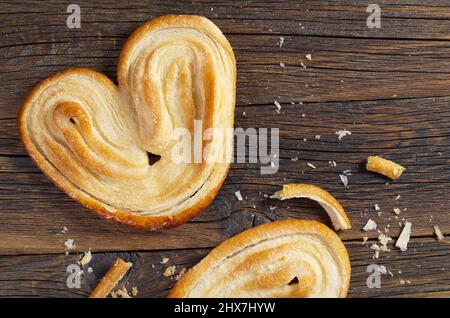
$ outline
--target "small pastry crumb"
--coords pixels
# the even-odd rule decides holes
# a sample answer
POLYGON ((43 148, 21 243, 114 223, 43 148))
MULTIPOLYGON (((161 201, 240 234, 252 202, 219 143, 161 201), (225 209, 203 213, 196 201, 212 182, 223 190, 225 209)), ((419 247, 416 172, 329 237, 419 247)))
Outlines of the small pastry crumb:
POLYGON ((384 251, 389 251, 388 247, 387 249, 387 244, 391 242, 393 239, 390 237, 382 233, 378 236, 378 239, 383 248, 384 251))
POLYGON ((89 264, 92 259, 91 249, 90 249, 86 252, 84 252, 84 254, 82 258, 81 258, 79 262, 83 267, 88 264, 89 264))
POLYGON ((395 245, 398 248, 402 251, 406 251, 407 250, 407 246, 409 242, 411 233, 412 223, 406 221, 403 229, 395 245))
POLYGON ((114 298, 131 298, 131 296, 125 291, 127 290, 120 289, 119 290, 111 292, 111 297, 114 298))
POLYGON ((352 134, 350 131, 346 130, 340 130, 335 132, 335 133, 338 137, 338 140, 342 140, 345 137, 352 134))
POLYGON ((238 201, 242 201, 243 199, 243 198, 240 191, 239 190, 235 192, 236 198, 237 196, 238 201))
POLYGON ((175 280, 177 281, 181 279, 185 273, 186 272, 186 268, 183 267, 179 273, 175 276, 175 280))
POLYGON ((176 266, 174 265, 167 267, 164 272, 163 275, 165 277, 169 277, 173 276, 176 272, 176 266))
POLYGON ((346 187, 347 189, 348 185, 348 177, 346 175, 340 174, 339 175, 341 181, 345 188, 346 187))
POLYGON ((161 262, 159 263, 162 264, 166 264, 170 259, 167 257, 163 257, 161 262))
POLYGON ((404 167, 392 161, 384 159, 378 156, 369 156, 367 160, 366 169, 369 171, 376 172, 384 175, 394 180, 399 178, 404 171, 406 171, 404 167))
POLYGON ((274 101, 274 105, 275 103, 277 113, 279 114, 279 113, 281 109, 282 108, 280 103, 278 101, 274 101))
POLYGON ((74 239, 68 239, 64 242, 65 248, 66 250, 65 255, 68 255, 70 251, 71 250, 75 247, 74 243, 74 239))
POLYGON ((436 225, 433 227, 436 237, 437 241, 441 241, 445 238, 440 229, 438 225, 436 225))
POLYGON ((376 222, 370 219, 369 219, 365 226, 363 227, 363 231, 375 231, 377 228, 377 226, 376 222))

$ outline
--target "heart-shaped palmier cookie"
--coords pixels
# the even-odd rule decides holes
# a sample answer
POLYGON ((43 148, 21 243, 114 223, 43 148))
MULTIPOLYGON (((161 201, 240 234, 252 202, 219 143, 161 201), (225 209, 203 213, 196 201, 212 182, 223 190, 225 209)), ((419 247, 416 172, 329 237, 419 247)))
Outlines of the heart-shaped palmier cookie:
POLYGON ((198 130, 201 134, 211 129, 222 130, 233 127, 235 96, 236 63, 231 46, 218 28, 208 19, 197 16, 179 16, 171 15, 157 18, 144 24, 134 32, 123 47, 118 64, 118 87, 103 74, 87 69, 71 69, 51 76, 36 86, 25 101, 18 118, 18 126, 25 148, 42 171, 59 187, 72 197, 103 217, 142 228, 159 229, 178 225, 193 217, 212 201, 222 184, 229 167, 229 160, 219 160, 232 145, 233 139, 221 138, 224 134, 211 134, 205 142, 201 138, 200 147, 194 136, 198 130), (187 160, 185 151, 182 160, 174 160, 174 149, 180 145, 180 137, 190 135, 188 157, 196 160, 187 160), (148 153, 161 156, 156 163, 150 165, 148 153), (200 151, 207 160, 195 158, 195 149, 200 151))

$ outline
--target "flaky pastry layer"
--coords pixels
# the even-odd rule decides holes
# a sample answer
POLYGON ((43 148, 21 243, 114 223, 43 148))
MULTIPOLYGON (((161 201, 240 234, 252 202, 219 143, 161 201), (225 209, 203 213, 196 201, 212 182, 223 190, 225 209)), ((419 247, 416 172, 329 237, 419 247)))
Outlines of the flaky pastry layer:
POLYGON ((157 229, 174 226, 185 222, 194 216, 212 201, 222 184, 230 164, 213 158, 225 157, 223 151, 231 145, 224 145, 225 140, 213 137, 202 145, 202 153, 209 154, 209 162, 182 162, 173 160, 174 134, 177 129, 184 128, 194 136, 194 120, 201 121, 201 133, 209 128, 222 129, 233 127, 235 96, 236 63, 231 46, 221 32, 211 21, 203 17, 170 15, 160 17, 145 23, 132 34, 122 49, 118 65, 118 87, 103 74, 87 69, 71 69, 54 75, 35 86, 25 102, 17 119, 20 135, 27 151, 42 171, 59 187, 75 199, 104 217, 139 227, 157 229), (153 165, 149 164, 148 153, 159 155, 161 159, 153 165))
POLYGON ((336 234, 323 224, 315 221, 301 220, 285 220, 262 225, 243 232, 227 240, 211 251, 204 259, 185 274, 172 290, 169 297, 179 298, 190 297, 237 297, 241 298, 278 297, 346 297, 349 285, 351 268, 348 255, 345 246, 336 234))

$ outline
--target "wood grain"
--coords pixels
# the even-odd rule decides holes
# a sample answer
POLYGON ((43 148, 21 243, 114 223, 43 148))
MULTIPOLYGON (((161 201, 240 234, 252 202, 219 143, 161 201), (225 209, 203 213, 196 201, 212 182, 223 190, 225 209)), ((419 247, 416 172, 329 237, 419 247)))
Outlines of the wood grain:
POLYGON ((328 190, 344 205, 354 229, 338 233, 348 246, 353 266, 351 296, 450 296, 448 243, 434 243, 433 225, 438 224, 445 235, 450 235, 450 218, 449 213, 450 147, 450 8, 446 0, 423 1, 416 0, 378 1, 382 9, 382 28, 369 30, 366 26, 366 5, 372 1, 225 1, 143 1, 131 4, 114 0, 97 2, 77 1, 81 8, 82 29, 69 29, 65 26, 67 2, 51 0, 44 2, 0 2, 0 202, 0 256, 0 296, 85 296, 117 255, 137 261, 140 265, 131 274, 131 283, 138 284, 142 297, 164 296, 173 283, 171 279, 161 279, 159 259, 165 254, 180 266, 190 267, 216 245, 229 237, 255 225, 277 219, 294 218, 314 219, 331 225, 326 213, 313 202, 297 199, 280 202, 266 197, 288 182, 312 183, 328 190), (23 150, 15 125, 16 115, 29 90, 41 80, 53 73, 71 67, 88 67, 103 72, 115 81, 117 61, 122 45, 137 26, 154 17, 169 13, 200 14, 212 19, 224 32, 234 48, 238 63, 236 128, 280 128, 280 168, 276 175, 260 175, 260 164, 234 163, 223 187, 212 205, 187 224, 164 232, 153 233, 136 230, 99 219, 59 190, 43 175, 23 150), (369 218, 376 221, 381 230, 396 238, 405 219, 413 223, 413 245, 418 252, 391 252, 390 256, 376 261, 407 274, 413 284, 400 284, 398 275, 383 280, 384 287, 379 290, 368 289, 365 283, 367 264, 372 262, 372 252, 358 243, 364 235, 375 239, 378 233, 360 231, 369 218), (79 256, 64 257, 64 241, 69 238, 75 239, 75 252, 95 250, 94 275, 86 275, 82 290, 68 290, 65 284, 65 267, 79 256), (368 155, 380 155, 406 166, 407 170, 399 180, 391 182, 382 176, 364 171, 364 162, 368 155), (344 188, 338 175, 349 169, 349 188, 344 188), (346 128, 353 133, 339 142, 335 132, 346 128), (279 115, 275 110, 275 99, 283 105, 279 115), (402 214, 396 218, 392 208, 402 208, 402 214), (239 202, 234 193, 241 190, 244 200, 239 202), (376 203, 382 208, 380 216, 373 208, 376 203), (65 235, 59 234, 64 226, 70 229, 65 235), (335 161, 338 167, 331 167, 328 161, 335 161), (312 62, 306 59, 305 54, 312 54, 312 62), (308 167, 308 162, 317 166, 315 170, 308 167), (280 36, 285 41, 280 48, 280 36))
MULTIPOLYGON (((70 275, 67 271, 67 267, 71 264, 77 264, 82 255, 45 255, 0 257, 0 280, 2 284, 0 291, 0 297, 10 296, 31 297, 86 297, 113 263, 117 257, 133 262, 133 266, 119 284, 118 288, 126 287, 129 292, 132 287, 137 287, 139 291, 138 297, 165 297, 176 281, 174 277, 164 277, 163 273, 167 267, 175 265, 177 274, 184 268, 189 269, 205 256, 210 251, 207 249, 185 250, 150 252, 106 253, 94 253, 92 260, 84 269, 81 276, 80 287, 71 289, 67 287, 66 282, 70 275), (166 264, 161 264, 163 257, 170 258, 166 264), (93 269, 92 274, 87 271, 88 267, 93 269)), ((352 267, 352 278, 349 291, 349 297, 402 297, 409 296, 448 297, 450 293, 450 250, 448 241, 438 242, 432 239, 415 239, 410 242, 407 252, 394 251, 382 253, 379 259, 372 259, 373 252, 369 247, 358 242, 347 242, 346 246, 350 255, 352 267), (366 282, 368 277, 371 272, 366 269, 369 264, 384 265, 389 273, 381 276, 381 288, 368 288, 366 282)))

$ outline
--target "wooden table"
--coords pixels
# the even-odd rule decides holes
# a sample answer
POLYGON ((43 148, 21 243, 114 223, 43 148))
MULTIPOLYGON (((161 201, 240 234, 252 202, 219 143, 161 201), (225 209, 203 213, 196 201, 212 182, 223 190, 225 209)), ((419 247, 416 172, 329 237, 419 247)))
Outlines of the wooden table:
POLYGON ((131 4, 119 1, 75 1, 81 7, 81 29, 66 28, 66 8, 70 1, 29 2, 0 2, 0 281, 0 296, 86 297, 117 256, 133 262, 134 266, 126 277, 126 286, 137 286, 141 297, 165 297, 175 280, 161 274, 169 265, 190 268, 218 244, 231 236, 255 225, 278 219, 295 218, 314 219, 331 225, 326 213, 312 201, 296 199, 283 202, 265 198, 286 183, 311 183, 329 190, 344 206, 353 224, 352 230, 339 233, 349 252, 353 267, 349 297, 450 296, 450 240, 436 241, 432 226, 437 224, 445 235, 450 234, 449 182, 450 176, 450 10, 448 0, 423 1, 419 0, 377 1, 381 8, 381 28, 368 29, 366 7, 372 0, 278 2, 258 1, 229 2, 201 1, 141 1, 131 4), (103 72, 114 80, 119 52, 126 39, 137 26, 154 17, 171 13, 196 14, 208 17, 222 29, 234 48, 238 64, 236 127, 280 127, 280 169, 276 175, 260 175, 259 164, 233 164, 223 187, 214 202, 197 217, 183 226, 157 233, 137 230, 100 219, 56 188, 31 161, 20 143, 15 123, 18 111, 28 91, 42 79, 57 71, 72 67, 87 67, 103 72), (388 229, 391 237, 398 238, 404 219, 413 223, 412 236, 406 253, 394 248, 374 260, 370 245, 377 242, 378 233, 360 231, 369 218, 377 222, 381 230, 388 229), (390 182, 382 176, 364 171, 364 160, 375 153, 405 165, 408 170, 398 181, 390 182), (81 275, 81 288, 67 288, 67 266, 77 262, 84 251, 93 251, 92 272, 81 275), (382 264, 393 274, 381 276, 381 289, 371 289, 366 286, 368 264, 382 264), (339 173, 351 169, 348 189, 340 182, 339 173), (74 239, 75 249, 66 257, 64 241, 74 239), (352 134, 339 141, 335 131, 348 129, 352 134), (245 199, 239 202, 234 194, 239 189, 245 199), (281 112, 277 115, 274 100, 281 102, 281 112), (396 220, 393 208, 399 208, 403 211, 396 220), (160 264, 162 257, 169 257, 169 263, 160 264), (374 210, 375 203, 381 207, 381 214, 374 210), (369 236, 369 242, 362 244, 363 236, 369 236), (313 170, 307 166, 308 161, 317 167, 313 170), (328 161, 336 161, 337 167, 331 167, 328 161), (65 225, 67 233, 60 233, 65 225))

